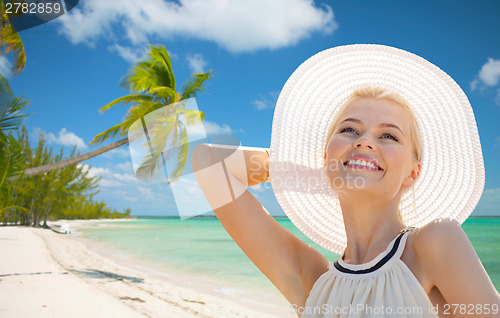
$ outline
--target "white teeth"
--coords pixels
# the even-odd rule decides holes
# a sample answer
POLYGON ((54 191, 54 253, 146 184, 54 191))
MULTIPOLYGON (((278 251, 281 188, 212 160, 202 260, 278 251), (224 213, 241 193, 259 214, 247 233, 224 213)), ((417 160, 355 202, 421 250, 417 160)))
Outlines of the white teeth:
POLYGON ((369 162, 367 162, 363 160, 349 160, 347 163, 347 165, 354 165, 367 166, 375 170, 378 170, 378 167, 373 164, 369 162))

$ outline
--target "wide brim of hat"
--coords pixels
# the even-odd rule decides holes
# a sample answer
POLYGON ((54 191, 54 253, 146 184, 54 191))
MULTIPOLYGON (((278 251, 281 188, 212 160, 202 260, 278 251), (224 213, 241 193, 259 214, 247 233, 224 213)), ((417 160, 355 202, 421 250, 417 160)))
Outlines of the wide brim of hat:
POLYGON ((416 55, 403 50, 387 46, 368 44, 357 44, 331 48, 314 55, 299 66, 288 79, 279 96, 273 119, 270 152, 270 181, 277 200, 292 223, 307 236, 321 246, 338 254, 342 254, 346 246, 347 240, 342 213, 337 195, 330 187, 323 169, 323 157, 327 135, 335 115, 354 90, 367 85, 382 87, 400 94, 405 98, 416 117, 422 139, 422 169, 414 188, 415 203, 411 191, 405 191, 402 196, 400 206, 403 222, 409 226, 420 227, 439 217, 450 217, 462 224, 476 207, 484 188, 484 165, 477 127, 471 106, 464 92, 452 78, 432 63, 416 55))

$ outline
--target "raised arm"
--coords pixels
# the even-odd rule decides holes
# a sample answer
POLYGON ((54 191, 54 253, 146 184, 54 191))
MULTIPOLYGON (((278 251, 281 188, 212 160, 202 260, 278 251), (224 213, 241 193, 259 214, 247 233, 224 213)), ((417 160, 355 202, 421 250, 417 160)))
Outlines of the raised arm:
POLYGON ((208 144, 201 144, 194 149, 191 161, 192 169, 199 184, 215 214, 228 233, 242 250, 250 259, 269 279, 280 291, 291 304, 303 306, 314 281, 320 275, 327 270, 328 260, 284 228, 271 216, 257 199, 247 191, 246 187, 264 182, 267 178, 269 173, 269 156, 265 149, 250 147, 237 147, 208 144))

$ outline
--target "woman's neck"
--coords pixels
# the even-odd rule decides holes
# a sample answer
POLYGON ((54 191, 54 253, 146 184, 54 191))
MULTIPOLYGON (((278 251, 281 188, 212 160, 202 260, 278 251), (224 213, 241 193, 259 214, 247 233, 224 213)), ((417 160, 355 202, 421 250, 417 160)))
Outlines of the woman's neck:
POLYGON ((368 262, 386 249, 388 244, 392 241, 405 226, 398 215, 399 197, 395 198, 391 201, 382 202, 379 198, 358 198, 348 197, 344 196, 339 196, 347 237, 347 246, 344 253, 344 261, 350 264, 360 264, 368 262))

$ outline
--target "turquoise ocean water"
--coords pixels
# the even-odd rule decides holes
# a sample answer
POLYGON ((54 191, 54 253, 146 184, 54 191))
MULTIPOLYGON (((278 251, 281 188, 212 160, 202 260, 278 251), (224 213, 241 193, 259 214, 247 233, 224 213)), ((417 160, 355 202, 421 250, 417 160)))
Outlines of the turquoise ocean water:
MULTIPOLYGON (((226 283, 237 288, 278 293, 277 289, 272 284, 258 269, 239 248, 227 233, 216 217, 206 217, 181 220, 177 218, 143 218, 133 221, 98 223, 81 230, 84 236, 110 246, 129 258, 149 262, 158 268, 171 269, 184 272, 194 278, 198 277, 226 283)), ((462 226, 497 290, 500 290, 500 218, 471 218, 465 221, 462 226)), ((276 218, 281 225, 311 246, 318 250, 330 261, 336 260, 340 256, 319 246, 304 235, 286 218, 276 218)))

